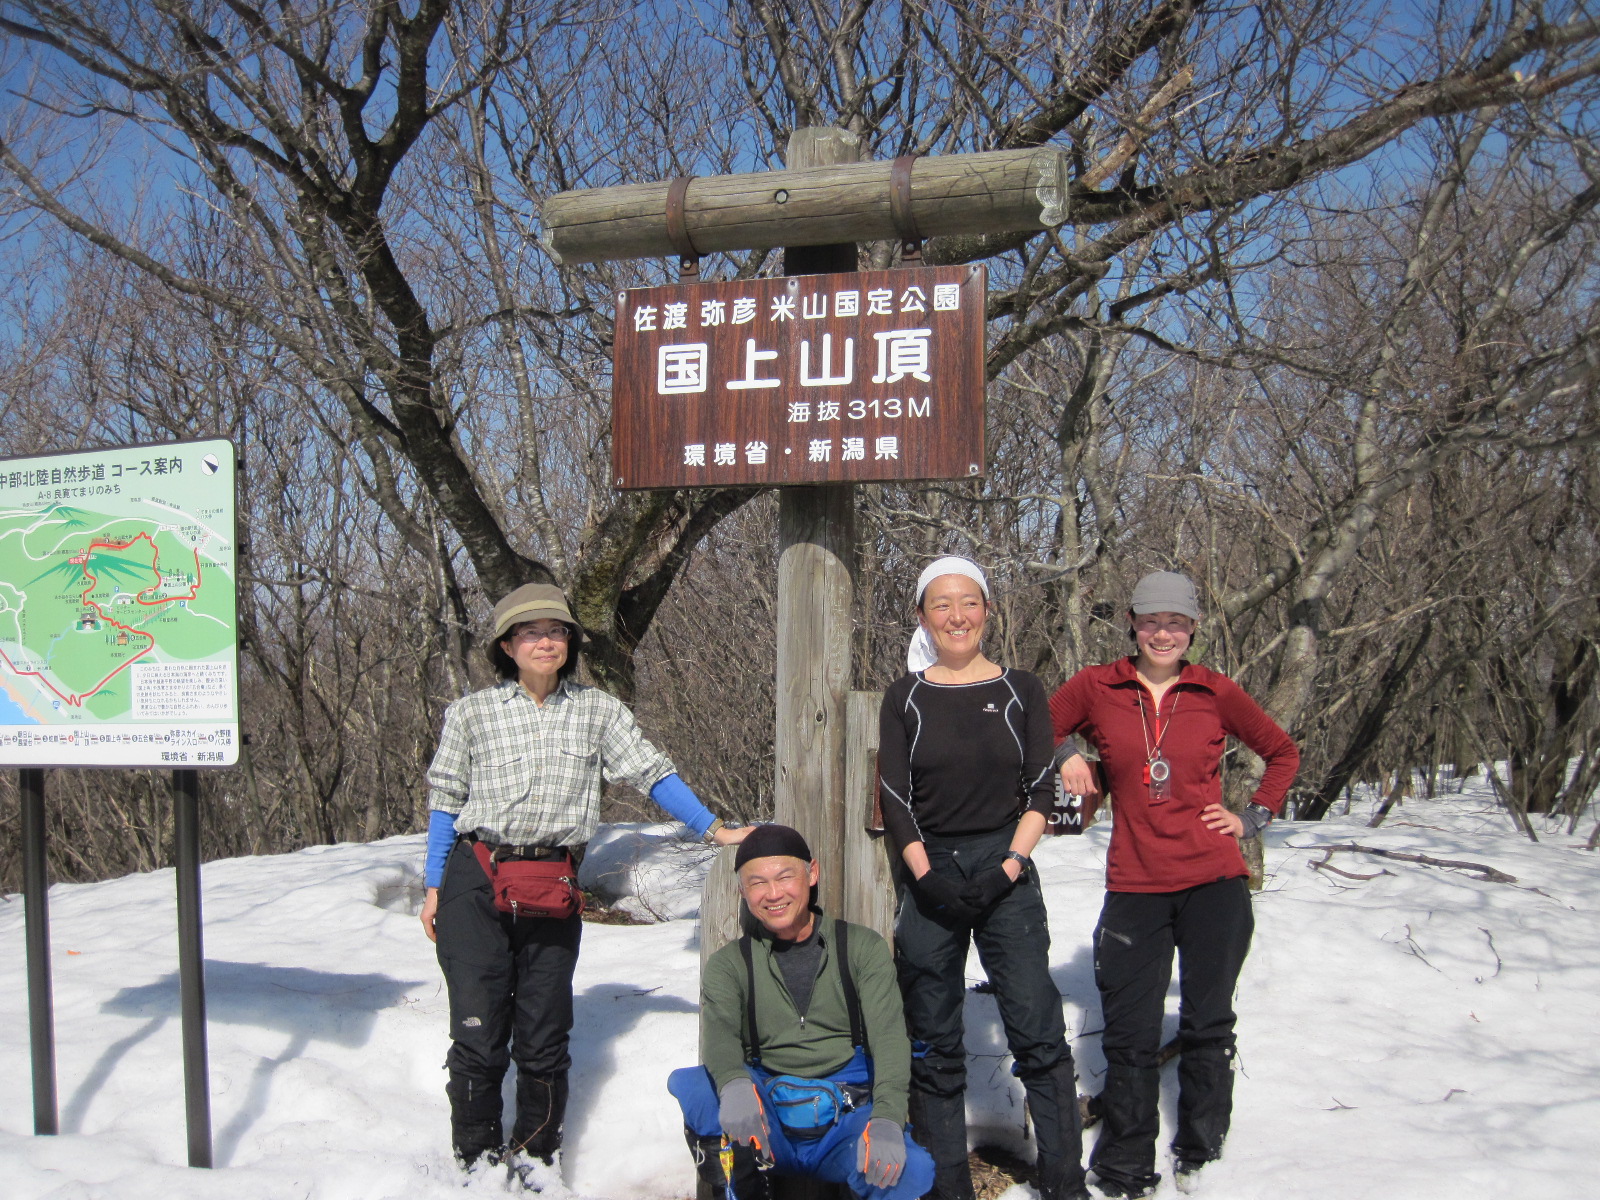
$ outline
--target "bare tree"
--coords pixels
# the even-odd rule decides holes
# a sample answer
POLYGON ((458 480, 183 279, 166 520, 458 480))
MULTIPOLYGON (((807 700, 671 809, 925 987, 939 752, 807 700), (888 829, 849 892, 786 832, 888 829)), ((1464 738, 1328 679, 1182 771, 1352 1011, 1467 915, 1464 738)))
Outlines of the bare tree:
MULTIPOLYGON (((1579 535, 1552 532, 1545 559, 1516 563, 1451 524, 1489 512, 1482 490, 1514 476, 1528 513, 1558 514, 1556 461, 1585 487, 1595 429, 1593 120, 1600 28, 1586 3, 1493 3, 1390 17, 1353 0, 1290 0, 1227 10, 1196 0, 1114 0, 1089 7, 999 2, 730 0, 725 13, 588 0, 523 7, 508 0, 298 0, 267 11, 240 2, 0 0, 14 91, 0 115, 0 219, 21 228, 44 295, 7 294, 21 324, 0 378, 9 448, 70 447, 93 439, 229 433, 246 449, 248 673, 259 706, 247 770, 226 786, 236 850, 393 831, 410 821, 439 708, 474 678, 473 628, 491 596, 529 578, 558 579, 577 599, 596 680, 628 696, 708 791, 742 813, 765 805, 770 678, 751 641, 768 635, 769 509, 749 489, 619 495, 608 486, 609 316, 617 289, 665 279, 663 263, 557 267, 535 237, 543 198, 565 188, 778 165, 790 130, 817 122, 853 129, 874 156, 1058 144, 1074 164, 1067 223, 1051 233, 934 239, 926 260, 990 264, 991 471, 986 481, 865 489, 857 680, 867 686, 898 673, 914 569, 931 554, 967 548, 995 567, 1006 657, 1054 676, 1124 647, 1116 610, 1132 577, 1156 565, 1193 570, 1216 603, 1205 652, 1247 682, 1308 744, 1304 792, 1319 803, 1378 766, 1528 747, 1527 780, 1565 750, 1581 756, 1596 718, 1580 698, 1594 638, 1577 619, 1579 535), (1547 588, 1519 596, 1527 636, 1497 639, 1496 581, 1527 567, 1547 588), (715 737, 697 713, 735 710, 715 737)), ((758 249, 706 265, 745 278, 776 266, 758 249)), ((889 266, 897 248, 877 244, 862 261, 889 266)))

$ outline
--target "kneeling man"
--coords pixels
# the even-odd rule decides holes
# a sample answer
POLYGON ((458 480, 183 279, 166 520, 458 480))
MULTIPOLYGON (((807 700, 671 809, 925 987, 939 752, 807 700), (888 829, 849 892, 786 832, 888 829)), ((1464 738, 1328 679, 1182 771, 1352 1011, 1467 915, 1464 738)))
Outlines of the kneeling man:
POLYGON ((819 870, 802 835, 783 825, 759 825, 741 842, 735 862, 741 895, 760 928, 717 951, 706 965, 701 986, 701 1050, 705 1066, 673 1071, 668 1087, 683 1107, 687 1135, 699 1172, 698 1200, 767 1200, 766 1168, 844 1185, 867 1200, 914 1200, 932 1187, 932 1158, 905 1134, 911 1052, 892 955, 883 937, 865 927, 826 917, 814 903, 819 870))

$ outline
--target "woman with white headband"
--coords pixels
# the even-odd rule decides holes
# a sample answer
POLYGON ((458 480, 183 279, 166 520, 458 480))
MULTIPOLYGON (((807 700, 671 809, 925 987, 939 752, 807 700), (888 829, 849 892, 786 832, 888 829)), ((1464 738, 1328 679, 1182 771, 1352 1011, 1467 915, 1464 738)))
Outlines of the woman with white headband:
MULTIPOLYGON (((1100 1098, 1102 1128, 1090 1162, 1100 1192, 1107 1197, 1149 1196, 1161 1179, 1154 1169, 1158 1127, 1159 1049, 1174 952, 1179 963, 1179 1092, 1173 1149, 1178 1188, 1189 1192, 1201 1167, 1218 1157, 1230 1125, 1235 1016, 1231 1000, 1253 931, 1253 914, 1239 838, 1257 834, 1280 807, 1300 760, 1294 742, 1230 678, 1186 659, 1201 614, 1195 586, 1184 575, 1162 571, 1147 575, 1134 587, 1127 616, 1135 653, 1108 664, 1086 667, 1065 683, 1050 700, 1054 732, 1063 737, 1082 732, 1094 743, 1113 798, 1114 819, 1107 864, 1107 893, 1094 940, 1094 968, 1101 999, 1107 1076, 1100 1098), (1267 762, 1252 802, 1241 817, 1222 804, 1220 764, 1227 737, 1240 739, 1267 762)), ((1066 788, 1079 794, 1097 789, 1084 758, 1071 754, 1061 768, 1066 788)))
POLYGON ((1054 798, 1050 720, 1045 690, 1037 676, 993 663, 981 650, 991 606, 984 572, 967 559, 947 557, 930 564, 916 583, 918 628, 908 656, 908 672, 886 691, 880 715, 879 766, 884 824, 904 862, 895 929, 896 960, 914 1051, 909 1109, 913 1135, 933 1156, 936 1172, 931 1198, 972 1200, 965 1115, 966 1054, 962 1019, 968 946, 975 944, 996 996, 1016 1074, 1024 1084, 1037 1138, 1037 1183, 1042 1200, 1086 1200, 1074 1066, 1067 1043, 1060 996, 1051 978, 1045 907, 1029 857, 1043 832, 1054 798))

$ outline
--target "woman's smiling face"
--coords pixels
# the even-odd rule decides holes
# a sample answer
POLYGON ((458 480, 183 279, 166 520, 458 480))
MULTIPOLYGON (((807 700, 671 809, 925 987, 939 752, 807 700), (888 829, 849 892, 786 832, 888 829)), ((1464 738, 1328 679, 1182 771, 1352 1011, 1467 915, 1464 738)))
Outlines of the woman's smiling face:
POLYGON ((1129 615, 1141 660, 1159 667, 1169 667, 1175 665, 1189 649, 1197 623, 1185 614, 1166 612, 1129 615))
POLYGON ((516 665, 520 675, 554 675, 567 661, 570 630, 563 622, 551 619, 539 619, 515 625, 500 643, 501 647, 516 665))
POLYGON ((988 603, 979 584, 968 576, 957 574, 937 576, 923 592, 919 621, 928 632, 941 658, 948 654, 963 658, 977 651, 987 618, 988 603))

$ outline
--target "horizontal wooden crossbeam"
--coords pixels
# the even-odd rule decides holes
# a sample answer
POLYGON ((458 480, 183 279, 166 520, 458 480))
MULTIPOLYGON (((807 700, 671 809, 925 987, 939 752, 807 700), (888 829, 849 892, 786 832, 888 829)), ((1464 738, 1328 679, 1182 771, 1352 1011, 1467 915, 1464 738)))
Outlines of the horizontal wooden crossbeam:
MULTIPOLYGON (((669 181, 569 191, 548 197, 543 208, 544 243, 559 263, 570 264, 682 254, 685 234, 697 253, 895 239, 906 226, 904 208, 897 223, 892 162, 885 160, 802 169, 693 178, 681 191, 682 217, 669 223, 669 181)), ((1067 217, 1068 173, 1066 154, 1056 148, 1040 148, 915 159, 909 182, 909 214, 920 237, 1041 230, 1061 225, 1067 217)))

